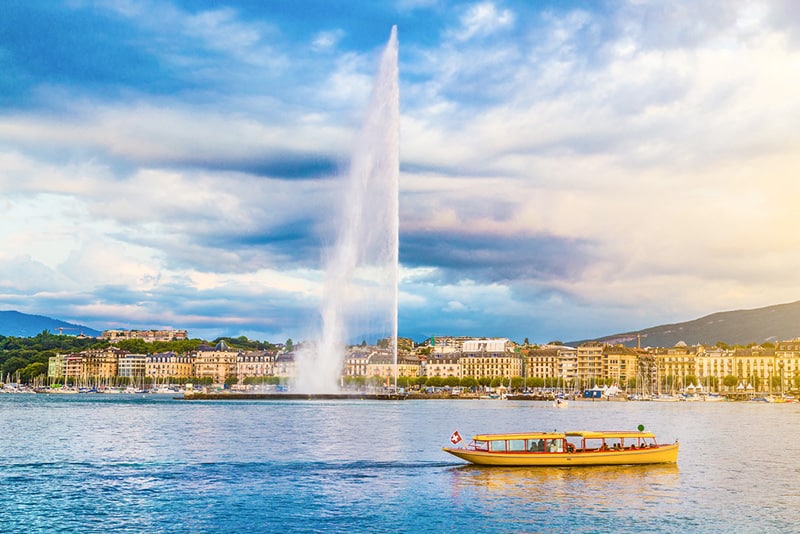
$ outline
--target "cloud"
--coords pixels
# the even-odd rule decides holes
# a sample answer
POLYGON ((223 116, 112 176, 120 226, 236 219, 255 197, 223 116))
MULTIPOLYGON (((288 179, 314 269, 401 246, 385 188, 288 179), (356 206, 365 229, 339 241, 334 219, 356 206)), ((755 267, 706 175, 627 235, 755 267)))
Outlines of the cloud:
POLYGON ((316 51, 327 51, 335 48, 345 34, 344 30, 340 29, 333 30, 320 32, 315 35, 312 41, 312 49, 316 51))
POLYGON ((512 11, 508 9, 500 9, 492 2, 483 2, 471 5, 461 14, 459 21, 461 26, 454 32, 456 40, 469 40, 473 38, 490 35, 501 29, 508 27, 514 23, 514 15, 512 11))
POLYGON ((369 96, 378 50, 387 37, 378 22, 398 18, 401 47, 401 330, 413 335, 452 333, 574 339, 689 318, 724 309, 751 307, 796 299, 796 197, 798 82, 797 26, 794 3, 698 2, 686 5, 660 1, 544 8, 524 2, 401 2, 391 6, 355 7, 346 17, 321 7, 319 14, 291 4, 278 13, 263 6, 233 2, 209 10, 170 3, 72 2, 67 6, 13 4, 0 22, 0 100, 0 234, 6 247, 0 303, 26 311, 59 313, 122 325, 170 324, 213 334, 215 329, 301 339, 318 319, 316 309, 324 278, 319 261, 335 230, 334 216, 344 205, 338 173, 345 168, 369 96))

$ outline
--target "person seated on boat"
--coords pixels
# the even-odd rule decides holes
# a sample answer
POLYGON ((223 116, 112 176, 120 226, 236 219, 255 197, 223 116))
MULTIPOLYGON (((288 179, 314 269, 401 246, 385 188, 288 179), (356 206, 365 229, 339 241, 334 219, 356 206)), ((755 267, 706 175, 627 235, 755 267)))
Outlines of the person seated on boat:
POLYGON ((608 451, 609 449, 607 445, 608 444, 603 443, 603 444, 600 448, 601 451, 608 451))
POLYGON ((552 452, 557 452, 557 445, 555 440, 551 440, 549 446, 549 452, 554 453, 552 452))
POLYGON ((630 449, 631 450, 636 450, 636 444, 631 444, 630 449))

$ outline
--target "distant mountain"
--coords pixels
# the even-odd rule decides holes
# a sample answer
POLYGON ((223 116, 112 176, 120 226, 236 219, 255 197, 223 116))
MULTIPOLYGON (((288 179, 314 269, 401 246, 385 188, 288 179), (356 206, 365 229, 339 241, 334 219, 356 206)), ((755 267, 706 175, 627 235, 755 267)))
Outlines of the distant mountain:
POLYGON ((570 345, 574 346, 585 341, 599 341, 635 347, 641 335, 641 347, 672 347, 682 340, 688 345, 703 344, 713 345, 720 341, 730 345, 741 344, 772 342, 780 340, 789 340, 800 337, 800 301, 791 303, 775 305, 757 309, 720 312, 687 322, 663 325, 632 332, 612 335, 596 339, 571 342, 570 345))
POLYGON ((100 336, 101 332, 83 325, 74 324, 44 316, 26 314, 15 311, 0 311, 0 335, 6 336, 25 337, 33 337, 45 330, 55 334, 62 333, 66 335, 78 335, 82 333, 87 336, 94 337, 100 336))

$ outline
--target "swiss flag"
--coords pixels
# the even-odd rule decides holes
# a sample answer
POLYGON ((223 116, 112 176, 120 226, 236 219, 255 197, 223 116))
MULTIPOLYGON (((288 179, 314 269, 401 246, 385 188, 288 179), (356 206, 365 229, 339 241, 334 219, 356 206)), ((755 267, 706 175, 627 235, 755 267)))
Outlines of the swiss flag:
POLYGON ((456 431, 458 430, 454 431, 450 438, 451 443, 456 444, 457 444, 462 441, 462 439, 458 431, 456 431))

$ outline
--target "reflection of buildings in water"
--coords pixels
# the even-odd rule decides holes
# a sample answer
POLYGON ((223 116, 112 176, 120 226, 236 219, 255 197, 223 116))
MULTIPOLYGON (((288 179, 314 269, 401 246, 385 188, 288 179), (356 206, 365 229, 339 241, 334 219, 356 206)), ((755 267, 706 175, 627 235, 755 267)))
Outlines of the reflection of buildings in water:
POLYGON ((659 499, 679 498, 678 491, 679 470, 676 463, 632 466, 600 466, 543 468, 493 467, 466 465, 451 469, 454 491, 470 493, 475 499, 522 501, 529 503, 549 504, 579 501, 592 502, 594 506, 608 504, 615 509, 635 509, 659 499))

